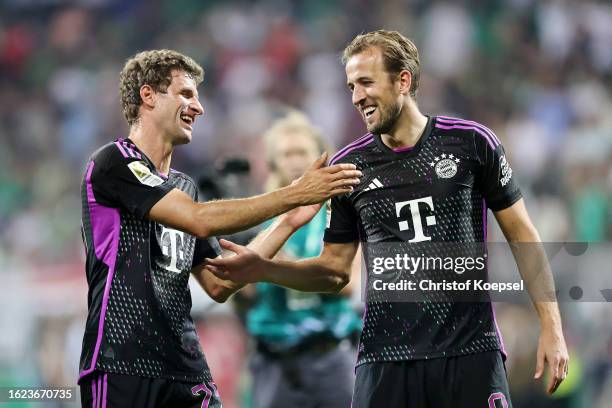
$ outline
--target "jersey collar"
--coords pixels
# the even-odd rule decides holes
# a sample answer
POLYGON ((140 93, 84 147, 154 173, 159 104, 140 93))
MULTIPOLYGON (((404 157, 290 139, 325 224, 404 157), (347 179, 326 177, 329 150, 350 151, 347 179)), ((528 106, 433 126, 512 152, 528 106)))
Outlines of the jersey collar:
POLYGON ((168 174, 164 174, 158 171, 156 167, 153 163, 143 151, 139 149, 137 145, 128 137, 124 139, 122 139, 129 143, 140 153, 142 157, 142 161, 144 161, 149 168, 157 175, 161 177, 166 181, 169 177, 172 170, 169 171, 168 174))
POLYGON ((408 147, 397 148, 393 149, 388 146, 383 142, 380 134, 374 134, 374 140, 377 146, 386 154, 396 156, 400 155, 401 157, 412 156, 416 155, 420 151, 422 146, 432 133, 434 127, 435 121, 435 117, 427 116, 428 120, 425 128, 422 133, 417 142, 414 146, 408 147))

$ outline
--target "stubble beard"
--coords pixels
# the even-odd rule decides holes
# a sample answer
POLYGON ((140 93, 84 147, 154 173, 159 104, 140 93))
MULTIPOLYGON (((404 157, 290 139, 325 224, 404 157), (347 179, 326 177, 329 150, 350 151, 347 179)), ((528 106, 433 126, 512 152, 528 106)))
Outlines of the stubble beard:
POLYGON ((380 119, 378 122, 371 125, 366 124, 368 131, 373 134, 386 134, 390 133, 395 126, 399 117, 401 113, 401 104, 391 104, 388 109, 383 110, 379 104, 379 111, 380 119))

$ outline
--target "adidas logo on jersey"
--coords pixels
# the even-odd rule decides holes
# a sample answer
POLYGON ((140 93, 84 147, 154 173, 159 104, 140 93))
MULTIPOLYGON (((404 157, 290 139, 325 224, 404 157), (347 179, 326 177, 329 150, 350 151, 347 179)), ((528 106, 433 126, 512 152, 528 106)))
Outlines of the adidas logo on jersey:
POLYGON ((383 187, 383 184, 377 179, 379 178, 374 178, 372 182, 363 190, 366 191, 367 191, 382 187, 383 187))

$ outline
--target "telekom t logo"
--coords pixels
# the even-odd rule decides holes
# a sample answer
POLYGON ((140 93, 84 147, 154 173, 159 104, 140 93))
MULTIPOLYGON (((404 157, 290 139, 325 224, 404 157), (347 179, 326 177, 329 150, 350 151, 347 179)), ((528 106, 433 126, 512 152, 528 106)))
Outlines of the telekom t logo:
POLYGON ((184 243, 184 233, 173 229, 162 226, 161 240, 162 242, 162 252, 165 256, 170 257, 170 264, 165 268, 169 271, 179 273, 182 271, 177 268, 178 259, 183 260, 185 256, 183 247, 184 243))
MULTIPOLYGON (((422 203, 428 206, 431 211, 434 211, 433 201, 431 196, 426 197, 402 202, 395 203, 396 215, 399 219, 402 208, 408 205, 411 213, 413 226, 414 226, 414 238, 407 242, 418 242, 431 240, 431 237, 425 236, 422 223, 422 218, 420 213, 419 206, 422 203)), ((436 220, 434 215, 424 217, 426 226, 431 226, 436 224, 436 220)), ((399 230, 404 231, 409 230, 409 225, 408 221, 399 221, 399 230)))

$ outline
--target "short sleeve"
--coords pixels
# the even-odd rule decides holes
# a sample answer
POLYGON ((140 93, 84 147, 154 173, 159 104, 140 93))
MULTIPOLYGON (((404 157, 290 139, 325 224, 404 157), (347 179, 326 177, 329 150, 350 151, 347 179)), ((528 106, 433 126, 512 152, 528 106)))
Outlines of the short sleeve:
POLYGON ((170 191, 174 188, 168 181, 153 173, 144 161, 132 158, 126 159, 111 152, 106 152, 94 160, 91 175, 91 181, 95 197, 102 203, 114 207, 122 207, 132 214, 139 218, 145 218, 152 207, 170 191))
POLYGON ((506 156, 503 146, 495 138, 491 141, 485 141, 481 138, 480 150, 479 155, 481 159, 481 168, 480 187, 486 202, 488 208, 494 211, 502 210, 509 207, 519 200, 522 196, 518 183, 506 156))
MULTIPOLYGON (((206 238, 197 238, 195 242, 195 246, 194 253, 192 261, 192 268, 201 264, 207 258, 213 259, 218 257, 222 255, 223 251, 216 237, 210 237, 206 238)), ((200 202, 201 198, 200 192, 196 189, 196 201, 200 202)))
POLYGON ((347 194, 334 197, 328 202, 327 221, 327 226, 324 235, 324 241, 331 243, 342 243, 353 242, 359 239, 358 226, 358 217, 347 194))
POLYGON ((202 263, 207 258, 213 259, 218 257, 222 255, 222 250, 218 241, 216 237, 208 237, 210 238, 196 239, 196 240, 192 264, 192 268, 202 263))

